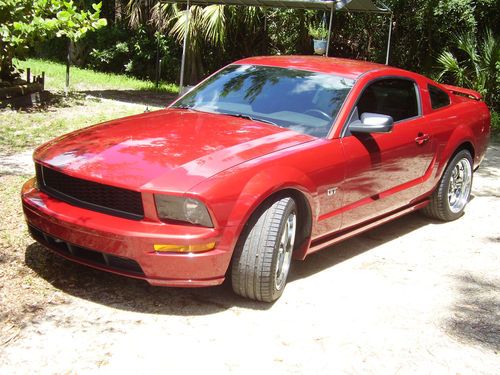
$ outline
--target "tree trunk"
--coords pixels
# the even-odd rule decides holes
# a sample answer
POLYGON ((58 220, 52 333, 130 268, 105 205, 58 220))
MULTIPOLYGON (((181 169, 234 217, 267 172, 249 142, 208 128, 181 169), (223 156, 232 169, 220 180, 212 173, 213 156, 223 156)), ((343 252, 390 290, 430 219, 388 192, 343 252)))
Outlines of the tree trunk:
POLYGON ((122 17, 122 0, 115 0, 115 5, 114 9, 115 15, 115 23, 119 23, 121 21, 122 17))

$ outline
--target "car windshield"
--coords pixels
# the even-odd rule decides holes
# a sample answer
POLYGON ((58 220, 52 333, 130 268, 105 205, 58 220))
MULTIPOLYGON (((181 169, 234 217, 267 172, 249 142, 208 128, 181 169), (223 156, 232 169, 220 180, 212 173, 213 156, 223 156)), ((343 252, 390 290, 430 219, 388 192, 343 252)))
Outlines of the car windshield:
POLYGON ((254 120, 266 122, 302 133, 318 137, 326 137, 329 130, 354 82, 350 79, 330 74, 274 67, 250 65, 230 65, 213 76, 171 106, 175 108, 189 108, 195 110, 237 116, 254 120))

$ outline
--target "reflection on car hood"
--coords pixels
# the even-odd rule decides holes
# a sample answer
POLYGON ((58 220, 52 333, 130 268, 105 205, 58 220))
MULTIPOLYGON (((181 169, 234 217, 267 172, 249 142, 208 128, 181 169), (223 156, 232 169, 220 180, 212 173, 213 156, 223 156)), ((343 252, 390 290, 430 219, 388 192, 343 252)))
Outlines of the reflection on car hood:
POLYGON ((73 176, 107 184, 134 189, 155 190, 174 192, 183 192, 201 181, 238 164, 266 154, 315 139, 315 138, 271 125, 218 114, 197 112, 190 110, 168 109, 111 121, 64 135, 43 145, 35 151, 34 160, 73 176))

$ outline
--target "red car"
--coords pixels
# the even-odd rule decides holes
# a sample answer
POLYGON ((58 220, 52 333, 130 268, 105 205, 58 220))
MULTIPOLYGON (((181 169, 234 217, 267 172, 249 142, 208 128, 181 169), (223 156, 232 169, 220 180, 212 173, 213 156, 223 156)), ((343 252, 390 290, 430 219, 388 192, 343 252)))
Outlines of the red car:
POLYGON ((460 217, 469 198, 473 173, 484 156, 490 133, 490 113, 477 92, 439 84, 418 74, 378 64, 334 58, 295 56, 249 58, 235 62, 215 73, 166 109, 107 122, 62 136, 41 146, 35 151, 36 177, 28 181, 21 190, 24 213, 32 236, 38 241, 68 259, 99 269, 148 281, 151 285, 174 286, 207 286, 220 284, 230 276, 235 293, 253 299, 273 302, 283 293, 292 258, 302 260, 309 254, 399 216, 420 209, 428 216, 447 221, 460 217))

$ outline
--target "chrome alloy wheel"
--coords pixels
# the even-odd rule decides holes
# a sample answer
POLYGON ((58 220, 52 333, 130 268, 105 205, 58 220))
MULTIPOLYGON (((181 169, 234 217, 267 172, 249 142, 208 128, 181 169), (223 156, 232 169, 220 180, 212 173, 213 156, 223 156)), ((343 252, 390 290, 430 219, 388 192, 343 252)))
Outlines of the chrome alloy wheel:
POLYGON ((275 286, 278 291, 285 285, 291 262, 295 239, 296 231, 296 215, 293 211, 288 217, 286 221, 282 236, 279 243, 278 252, 278 256, 276 264, 275 273, 275 286))
POLYGON ((465 158, 461 158, 453 169, 450 178, 448 189, 448 202, 450 210, 454 213, 456 213, 462 210, 468 201, 471 189, 472 175, 472 168, 469 160, 465 158))

